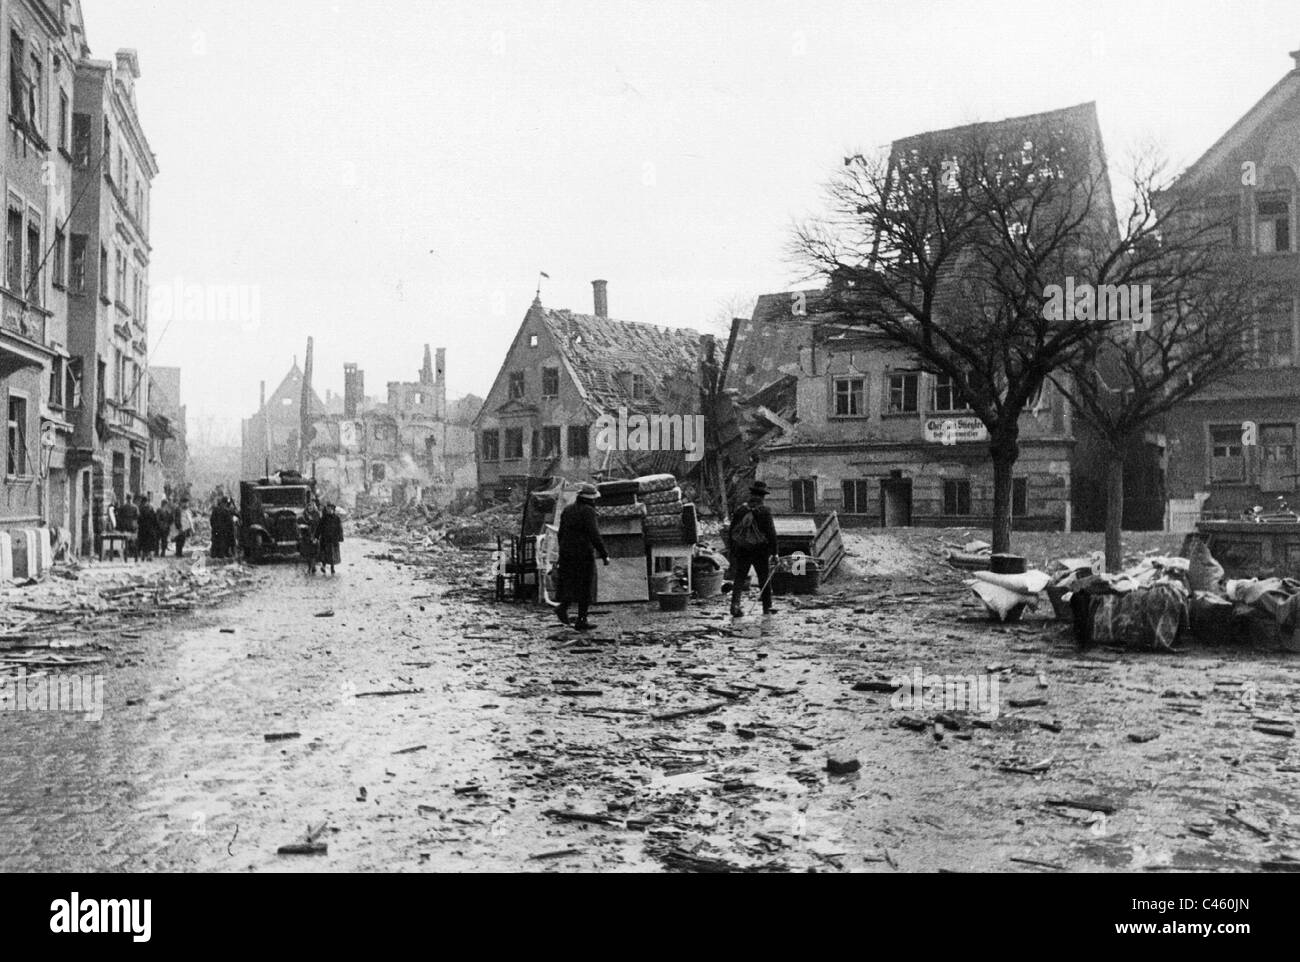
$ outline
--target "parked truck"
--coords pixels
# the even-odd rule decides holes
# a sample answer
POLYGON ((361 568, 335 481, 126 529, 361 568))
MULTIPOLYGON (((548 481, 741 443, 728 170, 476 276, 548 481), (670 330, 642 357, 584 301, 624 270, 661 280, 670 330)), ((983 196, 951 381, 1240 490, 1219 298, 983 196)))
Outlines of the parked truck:
POLYGON ((255 564, 278 558, 298 557, 300 548, 300 524, 307 506, 317 496, 315 479, 304 479, 297 472, 283 471, 256 481, 243 481, 240 486, 240 538, 245 558, 255 564))

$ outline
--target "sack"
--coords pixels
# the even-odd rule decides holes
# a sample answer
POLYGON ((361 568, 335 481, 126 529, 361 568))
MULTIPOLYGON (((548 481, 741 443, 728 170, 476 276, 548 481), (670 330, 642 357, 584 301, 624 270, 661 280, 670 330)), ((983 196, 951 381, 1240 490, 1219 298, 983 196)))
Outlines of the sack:
POLYGON ((767 545, 767 539, 758 526, 754 516, 754 512, 751 510, 744 513, 741 518, 733 523, 731 530, 731 542, 734 548, 743 550, 756 548, 767 545))

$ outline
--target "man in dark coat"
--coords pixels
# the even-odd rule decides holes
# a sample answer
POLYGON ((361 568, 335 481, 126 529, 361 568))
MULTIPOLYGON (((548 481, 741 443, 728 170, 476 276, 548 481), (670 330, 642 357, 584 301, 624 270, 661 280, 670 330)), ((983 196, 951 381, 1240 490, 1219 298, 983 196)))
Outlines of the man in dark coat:
POLYGON ((593 484, 584 484, 579 492, 577 501, 562 512, 559 525, 558 600, 557 616, 562 623, 569 624, 569 603, 578 604, 578 619, 574 626, 577 630, 584 631, 593 627, 588 620, 588 609, 593 598, 595 582, 595 555, 600 555, 605 565, 609 564, 608 554, 601 538, 594 504, 600 494, 593 484))
POLYGON ((157 513, 151 501, 151 495, 147 494, 140 496, 138 508, 139 516, 139 536, 140 554, 146 561, 157 555, 158 541, 157 513))
POLYGON ((211 538, 211 544, 210 553, 213 558, 229 558, 232 516, 226 504, 226 499, 223 497, 218 499, 210 514, 211 538))
POLYGON ((750 500, 733 513, 728 533, 734 578, 731 607, 732 617, 740 617, 744 614, 740 604, 743 591, 743 583, 751 568, 761 590, 761 598, 764 615, 770 615, 773 611, 769 559, 775 559, 778 553, 776 531, 771 512, 764 502, 769 491, 765 482, 757 481, 750 489, 750 500))

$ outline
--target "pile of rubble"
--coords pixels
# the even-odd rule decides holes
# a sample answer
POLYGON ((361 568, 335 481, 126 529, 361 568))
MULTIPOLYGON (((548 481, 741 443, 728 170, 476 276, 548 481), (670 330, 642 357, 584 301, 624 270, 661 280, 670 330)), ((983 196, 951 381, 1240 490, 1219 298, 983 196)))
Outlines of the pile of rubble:
POLYGON ((125 628, 188 613, 198 608, 216 604, 237 594, 254 579, 251 571, 242 565, 212 563, 201 554, 185 563, 145 563, 123 566, 79 566, 74 564, 57 566, 49 582, 0 591, 0 654, 23 648, 55 648, 90 643, 100 634, 122 635, 125 628))
POLYGON ((378 509, 354 514, 351 519, 351 531, 358 537, 406 545, 445 542, 457 546, 494 543, 497 537, 505 538, 519 533, 521 508, 516 505, 499 505, 468 516, 455 515, 422 503, 406 505, 387 505, 378 509))

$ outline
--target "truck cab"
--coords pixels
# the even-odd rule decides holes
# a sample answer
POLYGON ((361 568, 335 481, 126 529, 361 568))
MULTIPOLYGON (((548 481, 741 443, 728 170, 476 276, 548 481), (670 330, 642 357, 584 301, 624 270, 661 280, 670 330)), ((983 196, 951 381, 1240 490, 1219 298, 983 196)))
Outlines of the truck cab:
POLYGON ((283 472, 255 481, 241 481, 240 526, 241 545, 246 558, 253 563, 260 563, 278 557, 296 557, 299 553, 301 519, 308 505, 316 496, 315 480, 303 478, 295 472, 283 472))

